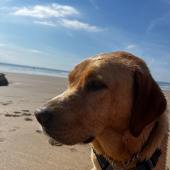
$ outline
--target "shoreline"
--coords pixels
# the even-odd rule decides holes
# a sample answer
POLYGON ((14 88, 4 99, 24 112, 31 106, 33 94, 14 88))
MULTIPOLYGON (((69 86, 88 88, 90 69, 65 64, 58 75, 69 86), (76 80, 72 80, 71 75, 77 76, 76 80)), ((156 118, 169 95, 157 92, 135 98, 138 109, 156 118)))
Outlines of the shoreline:
MULTIPOLYGON (((16 72, 18 71, 14 72, 16 71, 13 72, 0 70, 0 73, 9 74, 19 74, 24 75, 37 76, 43 76, 47 77, 45 76, 50 77, 58 77, 67 78, 67 75, 62 75, 58 74, 54 75, 56 74, 50 74, 46 73, 48 74, 45 74, 41 73, 43 74, 39 73, 40 74, 36 73, 22 72, 16 72)), ((68 73, 69 75, 69 72, 68 73)))

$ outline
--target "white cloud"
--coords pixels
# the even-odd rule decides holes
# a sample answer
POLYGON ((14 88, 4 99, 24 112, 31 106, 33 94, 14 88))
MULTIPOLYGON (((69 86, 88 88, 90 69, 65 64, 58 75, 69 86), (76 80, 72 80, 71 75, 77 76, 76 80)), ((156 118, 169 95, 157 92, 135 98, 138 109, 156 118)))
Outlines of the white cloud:
POLYGON ((137 46, 134 44, 130 44, 125 48, 128 50, 135 49, 137 46))
POLYGON ((88 24, 88 23, 83 22, 76 20, 62 19, 60 24, 65 27, 68 28, 76 30, 82 30, 90 32, 97 32, 102 31, 102 29, 96 26, 88 24))
POLYGON ((102 29, 96 26, 83 22, 77 20, 65 19, 57 19, 59 20, 52 21, 48 20, 50 21, 46 20, 42 21, 33 21, 33 23, 38 24, 54 27, 61 26, 69 29, 76 30, 81 30, 89 32, 98 32, 102 31, 102 29))
POLYGON ((76 30, 81 30, 89 32, 98 32, 103 30, 99 27, 76 19, 74 18, 80 15, 80 13, 77 9, 73 7, 68 5, 64 5, 53 3, 54 4, 42 5, 37 5, 30 7, 23 7, 15 9, 12 15, 19 16, 31 17, 34 18, 33 23, 35 24, 39 24, 41 25, 54 27, 61 26, 69 29, 76 30), (36 17, 36 21, 35 19, 36 17))
POLYGON ((36 5, 32 7, 25 7, 19 8, 12 14, 19 16, 28 16, 38 18, 42 18, 59 17, 63 17, 77 15, 79 14, 79 11, 73 7, 72 6, 56 4, 57 3, 54 3, 50 5, 36 5))
POLYGON ((28 49, 28 52, 40 54, 38 53, 42 53, 42 51, 35 49, 28 49))
POLYGON ((56 24, 51 21, 33 21, 33 23, 38 24, 49 26, 53 27, 58 26, 56 24))

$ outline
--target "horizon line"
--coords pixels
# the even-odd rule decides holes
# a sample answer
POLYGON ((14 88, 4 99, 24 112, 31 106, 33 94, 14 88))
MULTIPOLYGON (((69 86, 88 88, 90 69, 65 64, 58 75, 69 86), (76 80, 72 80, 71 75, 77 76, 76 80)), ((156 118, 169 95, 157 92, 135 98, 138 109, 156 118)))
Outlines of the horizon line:
POLYGON ((62 71, 67 73, 71 71, 69 70, 58 69, 46 67, 37 66, 25 65, 20 64, 10 63, 0 62, 0 64, 7 65, 11 65, 15 66, 24 67, 35 69, 43 69, 57 71, 62 71))

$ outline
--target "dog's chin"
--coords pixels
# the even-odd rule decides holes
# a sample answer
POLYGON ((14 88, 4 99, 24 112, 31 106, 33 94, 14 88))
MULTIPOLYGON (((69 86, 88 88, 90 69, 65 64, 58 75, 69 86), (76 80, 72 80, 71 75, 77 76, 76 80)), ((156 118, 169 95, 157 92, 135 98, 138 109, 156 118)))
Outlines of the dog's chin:
POLYGON ((49 137, 49 143, 54 146, 69 145, 82 144, 86 144, 91 143, 94 139, 96 137, 92 136, 88 137, 83 140, 82 138, 82 140, 74 139, 75 140, 71 139, 72 138, 65 140, 67 139, 61 139, 61 138, 56 136, 56 135, 52 133, 48 130, 45 128, 43 128, 43 131, 45 134, 46 135, 49 137))
POLYGON ((91 143, 94 139, 94 137, 90 137, 85 140, 82 142, 76 142, 72 143, 74 142, 68 142, 68 140, 66 144, 66 142, 62 142, 62 143, 51 137, 50 136, 48 142, 49 140, 49 144, 51 144, 53 146, 57 146, 68 145, 72 145, 80 143, 81 144, 82 143, 83 144, 87 144, 91 143))

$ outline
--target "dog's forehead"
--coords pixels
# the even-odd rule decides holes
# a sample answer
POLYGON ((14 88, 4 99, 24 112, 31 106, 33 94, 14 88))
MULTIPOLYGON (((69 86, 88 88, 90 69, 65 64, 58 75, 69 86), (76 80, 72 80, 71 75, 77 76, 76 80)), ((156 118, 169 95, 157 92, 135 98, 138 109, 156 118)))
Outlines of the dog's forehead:
POLYGON ((77 65, 75 67, 72 71, 71 73, 79 73, 77 72, 81 73, 88 72, 92 73, 90 72, 95 72, 100 69, 101 66, 105 64, 105 62, 106 58, 103 56, 94 56, 96 57, 91 57, 83 61, 77 65))
POLYGON ((102 56, 98 56, 96 57, 91 57, 83 61, 79 64, 75 66, 73 70, 70 72, 69 77, 69 81, 71 82, 75 82, 80 80, 81 79, 85 79, 90 77, 94 77, 98 76, 98 75, 100 72, 101 65, 103 64, 103 58, 102 56))
POLYGON ((86 59, 76 66, 75 67, 71 72, 69 76, 69 78, 70 82, 77 81, 80 79, 84 79, 90 77, 94 77, 100 75, 106 77, 106 78, 112 75, 119 74, 119 75, 132 70, 137 68, 138 67, 144 70, 148 70, 147 69, 144 62, 139 58, 129 53, 123 52, 114 52, 112 53, 105 53, 96 55, 86 59))

